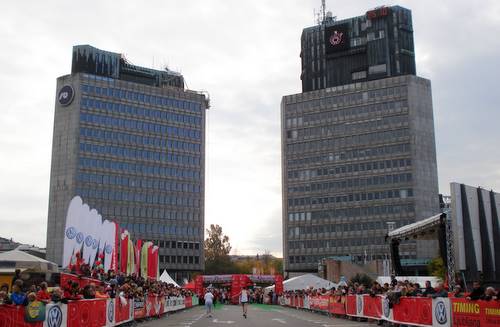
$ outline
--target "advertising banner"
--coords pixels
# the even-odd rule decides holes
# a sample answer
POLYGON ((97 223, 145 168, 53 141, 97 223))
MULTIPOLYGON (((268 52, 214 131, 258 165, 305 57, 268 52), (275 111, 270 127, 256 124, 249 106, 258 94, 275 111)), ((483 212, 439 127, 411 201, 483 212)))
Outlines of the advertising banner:
POLYGON ((333 314, 340 315, 345 315, 346 313, 346 307, 345 303, 346 301, 346 297, 344 296, 334 296, 330 298, 329 307, 329 312, 333 314))
POLYGON ((449 327, 451 324, 451 322, 450 299, 446 297, 447 298, 438 298, 432 299, 432 310, 433 310, 432 314, 433 324, 434 327, 449 327))
POLYGON ((115 326, 115 320, 116 316, 115 311, 115 299, 106 299, 106 326, 109 327, 115 326))
POLYGON ((380 296, 370 296, 365 295, 364 297, 363 295, 363 316, 369 318, 380 319, 382 316, 382 297, 380 296))
POLYGON ((143 297, 142 299, 136 298, 133 303, 134 313, 134 319, 141 319, 146 317, 146 310, 145 301, 143 297))
POLYGON ((45 314, 46 310, 45 305, 43 302, 39 301, 33 301, 28 304, 25 308, 25 321, 30 323, 35 322, 43 322, 45 319, 45 314))
POLYGON ((481 300, 475 301, 471 301, 461 298, 452 298, 451 302, 452 327, 463 327, 476 326, 487 327, 500 326, 500 301, 485 301, 481 300))
POLYGON ((115 324, 117 324, 127 322, 132 320, 133 318, 133 314, 131 317, 131 305, 133 308, 133 302, 132 300, 121 297, 116 297, 114 303, 115 301, 115 324))
POLYGON ((0 327, 41 327, 43 322, 33 322, 35 323, 25 322, 24 319, 25 311, 23 306, 5 305, 0 305, 0 327))
POLYGON ((67 327, 92 326, 106 326, 107 308, 107 303, 106 299, 95 299, 93 300, 87 300, 69 301, 67 305, 68 314, 67 323, 67 327))
POLYGON ((346 302, 346 314, 351 316, 355 316, 357 312, 357 299, 356 295, 347 295, 346 302))
MULTIPOLYGON (((65 327, 67 323, 67 305, 60 303, 51 303, 46 305, 46 318, 43 324, 43 327, 65 327)), ((1 322, 0 325, 1 327, 1 322)))
POLYGON ((75 196, 70 202, 67 212, 65 230, 63 249, 62 267, 67 268, 74 259, 76 254, 79 253, 84 263, 88 264, 92 267, 98 254, 103 254, 104 258, 104 268, 106 271, 110 269, 113 254, 115 249, 116 227, 114 223, 107 220, 103 220, 101 215, 95 209, 91 209, 88 204, 83 203, 83 201, 79 196, 75 196))
POLYGON ((433 326, 432 311, 432 299, 423 297, 402 297, 399 299, 399 303, 393 305, 393 316, 394 322, 405 324, 408 324, 420 326, 433 326))

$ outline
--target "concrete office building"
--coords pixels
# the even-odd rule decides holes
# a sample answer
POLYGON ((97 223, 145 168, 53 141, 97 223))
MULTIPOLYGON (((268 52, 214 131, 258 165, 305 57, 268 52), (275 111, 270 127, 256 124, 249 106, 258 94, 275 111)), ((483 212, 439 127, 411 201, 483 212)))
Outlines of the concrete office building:
POLYGON ((120 54, 100 50, 87 45, 73 47, 72 74, 59 77, 57 81, 53 139, 47 237, 47 259, 61 264, 66 212, 70 200, 78 194, 89 206, 98 210, 104 218, 114 220, 130 231, 134 239, 150 240, 160 247, 160 269, 167 269, 172 276, 179 281, 204 268, 203 243, 204 238, 205 112, 209 105, 207 96, 201 93, 185 89, 182 75, 167 69, 162 71, 132 65, 120 54))
MULTIPOLYGON (((317 271, 320 260, 329 257, 361 263, 368 260, 390 258, 389 247, 384 240, 389 224, 398 227, 439 213, 438 187, 431 86, 429 81, 410 73, 415 61, 401 65, 396 62, 395 67, 408 67, 409 71, 388 69, 392 64, 392 55, 380 56, 386 59, 373 62, 386 68, 385 73, 370 74, 375 70, 365 65, 364 78, 353 80, 360 68, 352 64, 351 74, 341 74, 332 80, 330 73, 345 70, 345 64, 351 59, 356 63, 360 56, 378 56, 378 51, 384 52, 393 47, 373 47, 371 42, 380 42, 389 34, 380 32, 378 38, 359 36, 354 30, 363 26, 380 26, 393 19, 396 23, 402 12, 411 20, 410 10, 399 7, 384 7, 382 14, 369 12, 364 16, 341 21, 326 19, 318 26, 305 29, 303 35, 317 29, 324 46, 318 48, 323 52, 319 57, 329 56, 325 50, 335 42, 343 47, 334 51, 334 57, 320 77, 328 87, 311 82, 304 83, 304 76, 309 76, 316 67, 303 64, 303 93, 283 97, 281 107, 282 141, 283 219, 284 264, 286 272, 290 274, 317 271), (342 33, 343 41, 333 40, 330 35, 342 33), (350 40, 354 35, 361 39, 353 44, 350 40), (342 57, 342 63, 334 62, 342 57), (342 32, 335 30, 340 25, 342 32)), ((403 263, 416 263, 418 258, 425 260, 435 257, 437 246, 409 241, 401 245, 400 252, 403 263)), ((413 53, 413 44, 411 40, 411 49, 401 49, 395 52, 413 53)), ((308 51, 303 41, 302 58, 308 51)), ((385 46, 392 40, 385 40, 385 46)))

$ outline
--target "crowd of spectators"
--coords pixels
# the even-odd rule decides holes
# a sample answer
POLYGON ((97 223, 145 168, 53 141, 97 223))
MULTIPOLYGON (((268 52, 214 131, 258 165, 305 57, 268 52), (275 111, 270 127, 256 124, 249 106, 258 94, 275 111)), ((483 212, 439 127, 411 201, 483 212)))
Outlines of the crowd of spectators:
POLYGON ((362 284, 356 282, 352 282, 347 285, 334 288, 328 290, 324 288, 320 289, 309 288, 304 290, 286 291, 285 297, 296 296, 302 297, 307 296, 325 295, 334 296, 341 296, 351 294, 367 294, 372 296, 381 295, 386 295, 389 299, 391 304, 398 303, 400 297, 404 296, 411 297, 428 297, 432 298, 443 297, 448 297, 465 298, 469 300, 500 300, 500 290, 496 290, 492 286, 483 288, 479 282, 475 281, 470 292, 465 292, 464 287, 460 285, 456 285, 453 291, 449 291, 442 282, 438 282, 433 288, 430 281, 426 281, 424 287, 418 283, 414 283, 407 280, 401 281, 393 279, 391 283, 387 283, 381 284, 375 281, 368 287, 362 284))
POLYGON ((177 287, 174 285, 151 279, 146 279, 135 274, 127 276, 121 273, 116 274, 112 269, 107 272, 94 276, 86 274, 78 277, 99 277, 95 279, 87 279, 86 286, 80 287, 81 284, 75 279, 69 279, 65 285, 60 285, 55 287, 49 288, 46 282, 34 283, 28 286, 22 279, 16 279, 12 286, 11 292, 9 292, 9 285, 5 283, 0 286, 0 304, 27 305, 31 302, 36 301, 40 301, 45 303, 54 302, 61 302, 65 303, 70 300, 92 299, 99 298, 112 298, 119 297, 122 299, 143 298, 149 295, 168 297, 192 296, 191 291, 177 287))

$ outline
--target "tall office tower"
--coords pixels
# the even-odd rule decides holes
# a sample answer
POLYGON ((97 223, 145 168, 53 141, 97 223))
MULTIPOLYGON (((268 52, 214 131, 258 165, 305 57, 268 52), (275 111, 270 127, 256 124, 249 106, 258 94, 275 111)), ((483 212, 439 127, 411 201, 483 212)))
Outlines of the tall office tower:
POLYGON ((134 239, 150 240, 160 247, 160 269, 166 269, 178 280, 189 277, 191 272, 204 270, 203 242, 204 233, 205 110, 209 107, 208 97, 201 93, 185 89, 183 77, 178 73, 168 70, 156 70, 132 65, 120 54, 100 50, 87 45, 73 47, 72 74, 58 77, 54 124, 47 237, 47 259, 61 264, 66 212, 71 199, 78 194, 91 208, 95 208, 107 219, 114 220, 130 231, 134 239))
MULTIPOLYGON (((415 69, 410 11, 400 7, 384 7, 351 19, 336 21, 330 15, 317 26, 305 29, 302 36, 303 93, 283 97, 281 107, 282 141, 283 233, 285 268, 286 273, 299 273, 317 270, 319 261, 327 256, 362 263, 368 260, 389 258, 390 254, 389 246, 384 239, 389 226, 398 227, 439 213, 437 172, 432 101, 430 81, 414 75, 415 69)), ((409 241, 401 245, 399 253, 404 264, 415 264, 434 257, 437 246, 409 241)))

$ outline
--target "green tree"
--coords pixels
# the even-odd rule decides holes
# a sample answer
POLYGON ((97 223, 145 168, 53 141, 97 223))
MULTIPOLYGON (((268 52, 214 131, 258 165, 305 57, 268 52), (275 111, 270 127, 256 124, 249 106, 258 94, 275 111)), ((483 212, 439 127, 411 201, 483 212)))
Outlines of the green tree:
POLYGON ((372 286, 373 280, 371 277, 366 274, 362 274, 358 273, 352 277, 351 280, 352 283, 357 283, 361 285, 361 284, 368 288, 372 286))
POLYGON ((446 268, 443 261, 441 257, 437 257, 430 261, 430 262, 427 267, 428 271, 428 273, 432 276, 438 277, 439 278, 443 281, 445 280, 446 270, 446 268))
POLYGON ((222 227, 218 225, 211 224, 209 229, 207 229, 208 236, 204 242, 205 258, 205 274, 236 273, 236 268, 229 258, 229 254, 231 250, 231 247, 228 236, 223 234, 222 227))

